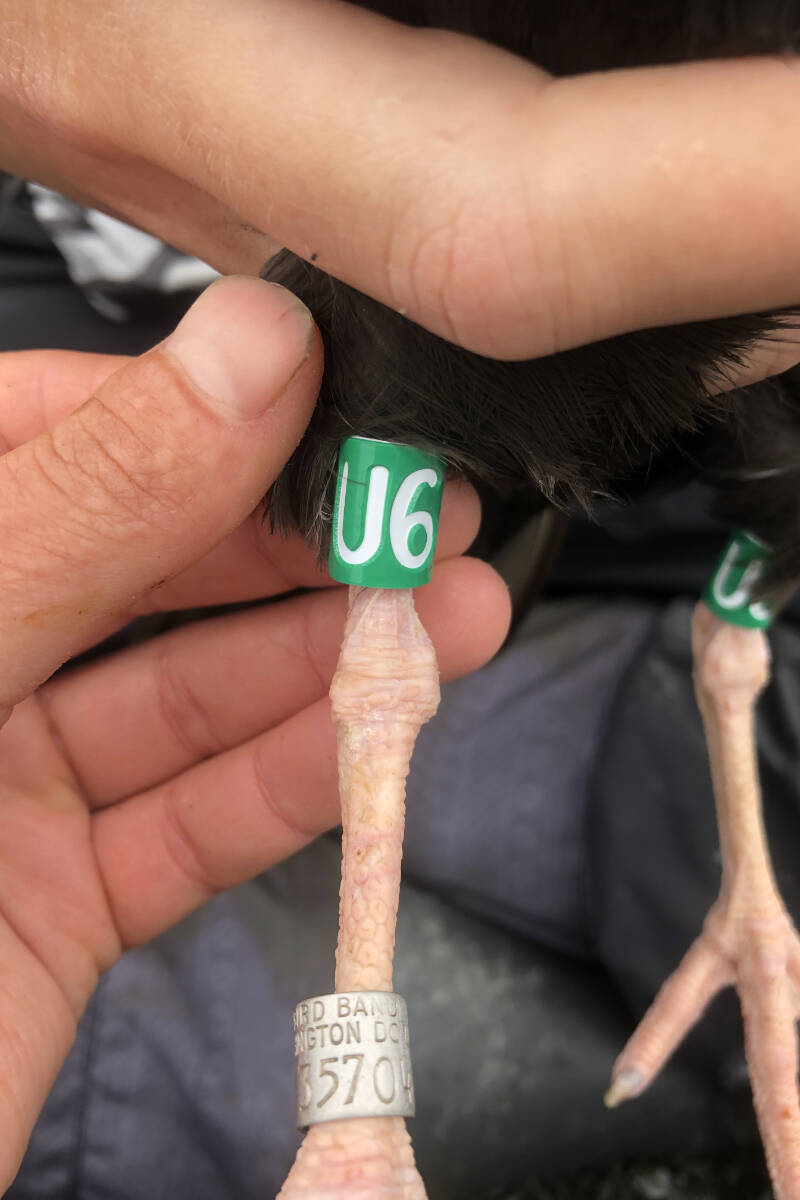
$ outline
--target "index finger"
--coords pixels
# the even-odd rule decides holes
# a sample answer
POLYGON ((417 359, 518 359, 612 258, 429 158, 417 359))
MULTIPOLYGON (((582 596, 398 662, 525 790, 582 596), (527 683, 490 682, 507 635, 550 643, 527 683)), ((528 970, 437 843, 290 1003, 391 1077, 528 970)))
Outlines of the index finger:
POLYGON ((193 110, 158 128, 160 143, 147 148, 161 165, 174 164, 196 185, 234 205, 242 217, 321 267, 454 341, 495 357, 521 358, 543 354, 636 328, 790 305, 800 298, 800 211, 796 202, 800 163, 789 149, 800 100, 800 78, 793 58, 756 58, 602 73, 558 79, 498 49, 458 35, 407 27, 330 0, 274 0, 258 6, 203 0, 201 21, 195 4, 179 6, 160 50, 162 80, 131 99, 142 107, 138 128, 148 131, 147 108, 163 90, 192 97, 193 110), (218 66, 199 89, 191 83, 197 63, 208 59, 211 36, 218 66))

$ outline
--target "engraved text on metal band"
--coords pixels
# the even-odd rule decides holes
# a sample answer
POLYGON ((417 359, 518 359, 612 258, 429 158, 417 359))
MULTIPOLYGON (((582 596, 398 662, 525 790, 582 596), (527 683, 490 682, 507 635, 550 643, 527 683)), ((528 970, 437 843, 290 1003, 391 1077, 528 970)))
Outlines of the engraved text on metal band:
POLYGON ((339 993, 311 998, 297 1005, 294 1016, 294 1037, 297 1074, 297 1124, 302 1129, 317 1123, 351 1117, 414 1116, 414 1095, 409 1046, 406 1002, 396 993, 374 991, 339 993))

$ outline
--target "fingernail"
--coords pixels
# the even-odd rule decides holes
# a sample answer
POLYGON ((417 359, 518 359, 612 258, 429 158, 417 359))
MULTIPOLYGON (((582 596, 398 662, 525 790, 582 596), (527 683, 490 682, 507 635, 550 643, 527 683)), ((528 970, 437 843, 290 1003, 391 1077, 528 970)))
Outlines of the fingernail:
POLYGON ((214 411, 227 419, 249 421, 258 418, 278 400, 295 374, 310 355, 314 339, 314 325, 310 312, 300 300, 285 288, 250 277, 229 277, 214 284, 201 295, 160 348, 176 358, 214 411))

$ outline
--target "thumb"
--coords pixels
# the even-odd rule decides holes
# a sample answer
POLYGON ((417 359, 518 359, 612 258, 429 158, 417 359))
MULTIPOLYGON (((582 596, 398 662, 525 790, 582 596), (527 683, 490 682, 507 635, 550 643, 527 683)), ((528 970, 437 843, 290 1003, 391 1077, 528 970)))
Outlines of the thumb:
POLYGON ((321 371, 321 348, 309 311, 288 291, 256 279, 232 278, 215 283, 195 303, 170 337, 153 351, 124 365, 81 407, 53 429, 0 458, 0 711, 0 719, 72 654, 106 634, 110 623, 153 586, 192 563, 238 525, 259 502, 301 437, 315 402, 321 371))

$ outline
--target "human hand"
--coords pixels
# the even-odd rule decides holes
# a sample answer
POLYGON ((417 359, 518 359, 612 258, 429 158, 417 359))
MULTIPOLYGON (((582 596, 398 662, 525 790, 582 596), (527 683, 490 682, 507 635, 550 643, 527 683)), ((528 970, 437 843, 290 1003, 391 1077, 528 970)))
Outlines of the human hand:
MULTIPOLYGON (((274 537, 254 509, 298 440, 313 406, 321 370, 321 351, 308 314, 286 291, 255 280, 233 279, 212 286, 163 346, 135 361, 51 351, 0 355, 0 662, 0 987, 0 1192, 12 1180, 34 1121, 73 1038, 75 1025, 98 978, 126 947, 150 938, 215 893, 260 872, 338 822, 335 746, 327 699, 347 603, 300 542, 274 537), (224 618, 208 619, 46 680, 60 664, 142 612, 279 595, 302 586, 318 589, 224 618)), ((473 560, 442 562, 418 602, 446 677, 472 669, 493 653, 504 635, 509 611, 504 588, 491 569, 473 560)), ((471 488, 451 487, 443 510, 438 548, 443 559, 462 551, 474 536, 479 512, 471 488)))
MULTIPOLYGON (((0 106, 0 164, 108 209, 227 270, 257 272, 279 242, 436 332, 472 349, 499 357, 531 357, 636 328, 790 305, 798 301, 800 262, 797 158, 787 150, 786 130, 793 128, 800 87, 795 60, 785 55, 556 78, 502 51, 456 34, 405 27, 335 0, 177 0, 169 5, 119 0, 40 0, 35 6, 0 0, 0 106)), ((749 369, 748 379, 785 368, 798 357, 794 347, 773 345, 749 369)))

